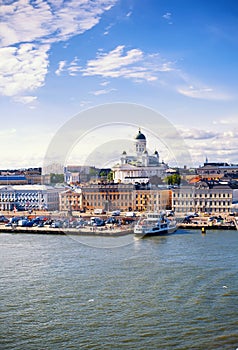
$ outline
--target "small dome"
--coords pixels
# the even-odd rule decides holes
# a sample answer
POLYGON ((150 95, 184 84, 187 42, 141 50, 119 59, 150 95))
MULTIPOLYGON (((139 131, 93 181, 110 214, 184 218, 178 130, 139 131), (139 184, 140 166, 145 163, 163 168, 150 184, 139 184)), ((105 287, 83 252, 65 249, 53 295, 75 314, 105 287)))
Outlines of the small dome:
POLYGON ((124 152, 123 150, 122 155, 126 155, 127 154, 125 150, 124 152))
POLYGON ((156 150, 155 149, 154 155, 158 155, 158 151, 156 150))
POLYGON ((143 153, 143 154, 148 155, 148 153, 146 149, 143 153))
POLYGON ((146 139, 145 135, 141 133, 140 128, 139 131, 135 139, 138 140, 146 140, 146 139))

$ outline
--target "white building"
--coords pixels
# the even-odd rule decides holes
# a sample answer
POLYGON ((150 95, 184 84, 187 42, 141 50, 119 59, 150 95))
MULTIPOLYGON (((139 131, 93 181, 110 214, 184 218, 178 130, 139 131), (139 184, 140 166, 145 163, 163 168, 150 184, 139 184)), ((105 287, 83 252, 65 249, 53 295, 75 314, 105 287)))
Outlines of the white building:
POLYGON ((11 185, 7 186, 0 186, 0 211, 7 211, 16 209, 23 210, 41 210, 46 209, 51 211, 59 209, 59 193, 61 190, 50 186, 42 185, 11 185))
POLYGON ((209 213, 227 213, 231 212, 232 205, 233 199, 233 190, 229 186, 225 185, 219 185, 210 187, 203 184, 204 185, 196 187, 194 186, 181 186, 180 188, 172 189, 172 209, 177 213, 183 213, 185 214, 190 212, 209 213))
POLYGON ((147 183, 152 176, 164 177, 169 166, 163 162, 160 163, 159 154, 156 150, 153 155, 149 155, 146 146, 146 138, 144 134, 143 135, 139 129, 137 136, 135 137, 135 141, 134 145, 135 149, 134 155, 128 155, 124 150, 121 156, 120 163, 112 167, 115 182, 128 183, 147 183))
POLYGON ((64 181, 68 184, 72 184, 79 183, 80 181, 80 174, 79 172, 75 172, 65 171, 64 174, 64 181))

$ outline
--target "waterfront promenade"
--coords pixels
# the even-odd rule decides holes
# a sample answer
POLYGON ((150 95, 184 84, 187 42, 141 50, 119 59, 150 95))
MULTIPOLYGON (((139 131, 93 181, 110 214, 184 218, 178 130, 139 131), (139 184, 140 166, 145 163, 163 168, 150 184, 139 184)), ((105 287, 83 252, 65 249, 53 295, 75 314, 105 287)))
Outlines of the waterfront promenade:
MULTIPOLYGON (((63 226, 61 227, 51 227, 50 224, 39 226, 35 225, 31 227, 24 227, 14 223, 11 225, 5 225, 5 223, 0 223, 0 233, 14 233, 37 234, 48 234, 61 235, 68 234, 100 236, 113 236, 113 237, 125 235, 133 233, 133 228, 136 221, 141 217, 137 216, 134 221, 132 221, 130 225, 126 224, 118 225, 107 225, 100 227, 95 227, 87 225, 80 227, 63 226)), ((238 217, 228 215, 223 217, 219 215, 220 216, 206 216, 186 217, 188 218, 180 217, 177 221, 177 226, 178 230, 225 230, 238 230, 238 217)), ((29 214, 28 212, 19 212, 3 215, 9 219, 14 216, 28 217, 31 220, 37 217, 41 217, 49 220, 53 222, 64 220, 69 220, 69 222, 77 221, 78 220, 89 221, 92 216, 96 216, 89 213, 79 213, 78 217, 73 217, 65 216, 65 213, 56 212, 52 213, 46 212, 37 212, 29 214)), ((107 219, 110 215, 100 215, 99 218, 107 219)), ((123 220, 123 215, 121 215, 119 220, 123 220)))
POLYGON ((48 226, 42 227, 33 226, 33 227, 10 226, 7 226, 0 224, 0 233, 24 234, 28 234, 57 235, 76 235, 105 236, 114 237, 121 236, 133 233, 133 227, 130 225, 124 225, 120 227, 115 228, 105 227, 106 226, 97 228, 88 226, 89 227, 73 228, 53 228, 48 226))

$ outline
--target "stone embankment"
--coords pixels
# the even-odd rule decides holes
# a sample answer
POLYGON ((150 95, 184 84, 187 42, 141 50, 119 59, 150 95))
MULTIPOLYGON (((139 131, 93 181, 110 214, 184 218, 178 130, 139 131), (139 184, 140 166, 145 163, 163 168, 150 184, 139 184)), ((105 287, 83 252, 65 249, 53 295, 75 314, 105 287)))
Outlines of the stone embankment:
POLYGON ((201 216, 203 217, 194 217, 186 219, 180 220, 179 224, 178 222, 178 227, 181 229, 200 229, 204 228, 207 230, 238 230, 238 222, 236 217, 231 216, 227 216, 221 217, 222 216, 214 217, 207 217, 201 216))
POLYGON ((74 229, 76 228, 54 228, 46 226, 44 227, 39 227, 35 226, 31 227, 23 227, 15 225, 10 226, 6 226, 0 223, 0 233, 22 234, 20 233, 29 234, 62 235, 81 235, 104 236, 108 236, 112 237, 121 236, 133 233, 133 229, 130 225, 126 226, 116 227, 102 227, 98 228, 94 227, 85 227, 74 229))

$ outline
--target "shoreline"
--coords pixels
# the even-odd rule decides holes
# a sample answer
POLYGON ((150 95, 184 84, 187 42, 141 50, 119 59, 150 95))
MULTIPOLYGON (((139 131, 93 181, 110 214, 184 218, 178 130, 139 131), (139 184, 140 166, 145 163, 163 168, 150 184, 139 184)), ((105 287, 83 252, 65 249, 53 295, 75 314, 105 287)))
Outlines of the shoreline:
POLYGON ((188 224, 182 223, 178 225, 178 229, 183 229, 200 230, 204 229, 209 230, 232 230, 236 231, 237 230, 235 226, 233 225, 228 225, 224 224, 218 225, 211 224, 213 225, 203 224, 188 224))
MULTIPOLYGON (((21 234, 29 234, 52 235, 67 235, 88 236, 92 236, 97 237, 101 236, 108 237, 118 237, 128 235, 134 235, 133 227, 128 228, 114 229, 103 229, 83 228, 79 229, 69 228, 54 228, 46 227, 42 228, 36 227, 18 227, 20 226, 12 227, 7 227, 0 225, 0 233, 21 234)), ((225 230, 223 231, 230 230, 237 231, 236 226, 226 225, 221 225, 183 224, 179 224, 176 230, 210 230, 208 231, 217 230, 225 230)))
POLYGON ((115 237, 122 236, 130 234, 133 234, 133 228, 111 229, 103 229, 83 228, 79 229, 69 228, 54 228, 46 227, 42 228, 36 227, 20 227, 18 226, 14 227, 10 227, 0 226, 0 232, 2 233, 21 234, 31 234, 54 235, 76 235, 81 236, 79 235, 86 236, 100 236, 115 237))

